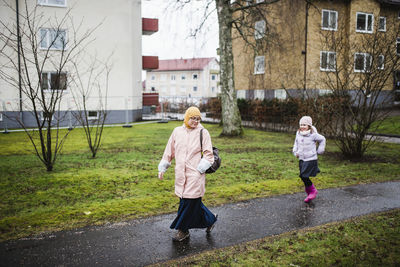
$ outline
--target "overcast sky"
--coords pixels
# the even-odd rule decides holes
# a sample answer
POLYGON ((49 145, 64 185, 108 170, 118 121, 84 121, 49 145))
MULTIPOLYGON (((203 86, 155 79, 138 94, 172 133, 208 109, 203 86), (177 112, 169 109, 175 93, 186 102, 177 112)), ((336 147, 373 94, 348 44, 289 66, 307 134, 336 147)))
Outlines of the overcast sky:
POLYGON ((177 0, 142 0, 142 17, 149 18, 158 18, 159 22, 159 28, 158 32, 151 35, 142 37, 142 55, 152 55, 157 56, 161 59, 190 58, 195 57, 216 57, 216 50, 218 46, 218 32, 217 15, 215 11, 208 18, 203 30, 196 39, 190 36, 191 31, 197 28, 201 20, 204 16, 204 6, 209 1, 201 0, 192 0, 190 4, 186 5, 184 9, 177 9, 173 4, 177 0))

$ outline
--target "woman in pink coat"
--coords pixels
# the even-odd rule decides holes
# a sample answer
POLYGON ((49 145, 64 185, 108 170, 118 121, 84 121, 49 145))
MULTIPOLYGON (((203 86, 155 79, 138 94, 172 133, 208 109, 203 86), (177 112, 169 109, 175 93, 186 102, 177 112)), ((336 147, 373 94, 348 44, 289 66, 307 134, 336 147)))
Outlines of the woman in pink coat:
POLYGON ((183 125, 175 128, 170 137, 161 160, 158 167, 159 172, 158 176, 162 181, 165 171, 171 166, 171 162, 175 157, 175 194, 180 198, 180 202, 177 216, 169 228, 178 230, 176 234, 173 238, 174 241, 182 241, 189 237, 189 229, 194 228, 207 228, 206 232, 210 233, 217 219, 217 217, 208 210, 201 200, 205 192, 205 171, 212 165, 214 160, 211 139, 209 132, 200 124, 201 116, 199 109, 195 107, 190 107, 185 113, 183 125), (203 157, 200 142, 200 131, 203 130, 203 157))

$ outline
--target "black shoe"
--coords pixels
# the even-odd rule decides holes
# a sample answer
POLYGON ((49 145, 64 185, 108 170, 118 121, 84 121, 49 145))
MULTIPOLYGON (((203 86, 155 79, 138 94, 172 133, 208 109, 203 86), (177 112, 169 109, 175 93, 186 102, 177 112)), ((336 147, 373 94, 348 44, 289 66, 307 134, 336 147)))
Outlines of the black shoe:
POLYGON ((214 228, 218 218, 218 215, 214 216, 216 217, 216 220, 211 226, 207 227, 206 232, 206 233, 210 233, 213 229, 214 228))

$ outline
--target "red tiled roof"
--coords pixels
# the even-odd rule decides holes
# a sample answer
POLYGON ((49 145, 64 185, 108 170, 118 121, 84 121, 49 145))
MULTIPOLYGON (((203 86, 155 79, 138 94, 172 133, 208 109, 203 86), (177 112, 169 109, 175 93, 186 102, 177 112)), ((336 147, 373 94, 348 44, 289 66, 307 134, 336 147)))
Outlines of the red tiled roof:
POLYGON ((159 67, 160 68, 151 70, 151 72, 164 71, 170 71, 191 70, 202 70, 210 61, 214 59, 214 58, 210 57, 212 58, 200 58, 182 59, 160 60, 159 61, 159 67))

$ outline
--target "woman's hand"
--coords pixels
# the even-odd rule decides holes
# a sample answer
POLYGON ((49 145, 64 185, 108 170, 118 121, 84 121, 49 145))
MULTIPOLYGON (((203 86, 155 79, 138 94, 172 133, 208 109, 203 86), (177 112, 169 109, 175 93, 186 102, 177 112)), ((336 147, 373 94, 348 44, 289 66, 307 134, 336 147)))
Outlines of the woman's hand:
POLYGON ((160 180, 164 180, 163 179, 164 172, 160 172, 158 173, 158 177, 160 180))

